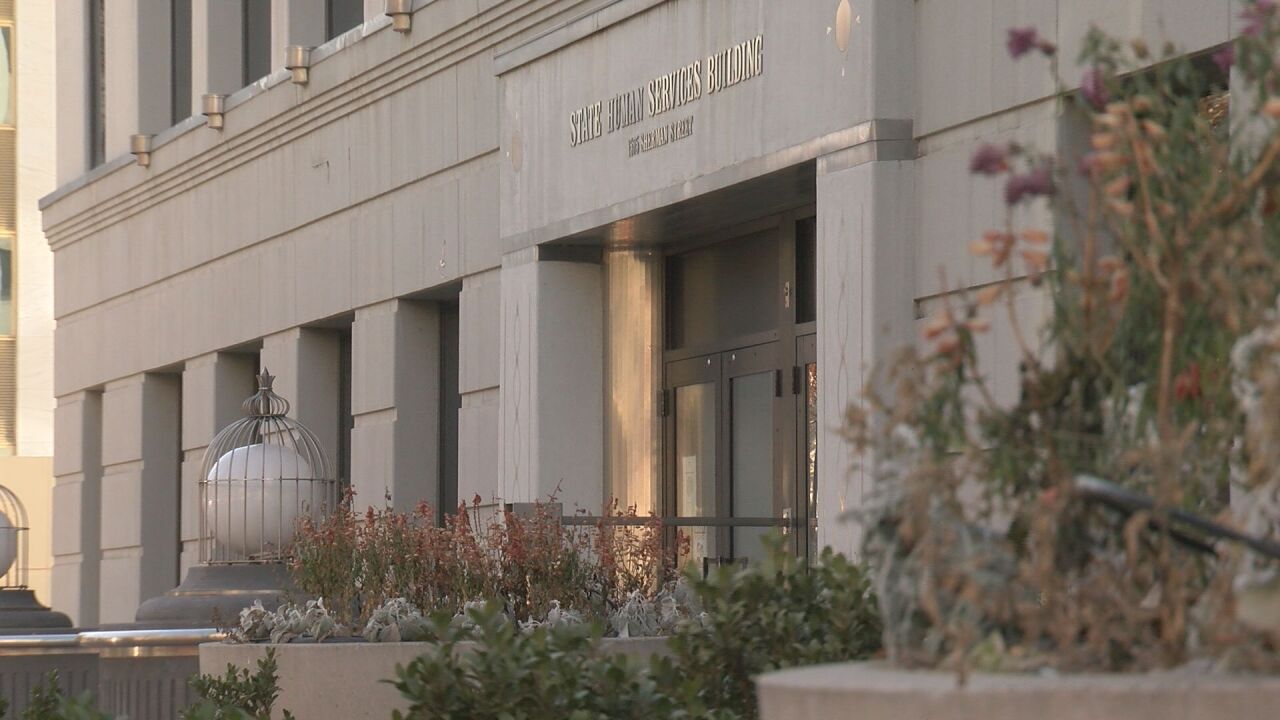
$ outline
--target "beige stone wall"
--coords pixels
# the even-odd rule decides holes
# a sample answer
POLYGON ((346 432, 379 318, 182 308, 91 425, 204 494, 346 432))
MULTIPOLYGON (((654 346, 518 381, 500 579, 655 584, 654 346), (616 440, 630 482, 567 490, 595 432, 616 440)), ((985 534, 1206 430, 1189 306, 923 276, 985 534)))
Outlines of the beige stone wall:
POLYGON ((23 504, 28 517, 28 560, 29 566, 28 583, 35 593, 38 600, 47 605, 51 601, 53 516, 52 511, 52 460, 48 457, 0 457, 0 482, 15 493, 23 504))
POLYGON ((18 0, 15 6, 17 114, 17 231, 13 265, 17 355, 16 384, 16 457, 0 457, 0 483, 14 491, 26 507, 29 525, 29 581, 42 603, 51 601, 52 527, 53 381, 53 257, 42 229, 38 200, 55 188, 56 146, 55 47, 54 4, 39 0, 18 0))

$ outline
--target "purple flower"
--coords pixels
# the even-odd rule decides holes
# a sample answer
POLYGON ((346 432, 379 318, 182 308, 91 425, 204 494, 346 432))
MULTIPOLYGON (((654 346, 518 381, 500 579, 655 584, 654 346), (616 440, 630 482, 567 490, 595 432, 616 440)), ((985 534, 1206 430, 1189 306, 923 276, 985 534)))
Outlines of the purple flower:
POLYGON ((1245 23, 1242 29, 1242 35, 1253 37, 1260 35, 1267 22, 1276 10, 1276 0, 1255 0, 1241 12, 1240 17, 1245 23))
POLYGON ((1235 50, 1233 44, 1227 44, 1212 54, 1212 60, 1225 75, 1229 74, 1231 68, 1234 64, 1235 60, 1235 50))
POLYGON ((1094 109, 1100 111, 1105 108, 1110 96, 1104 82, 1102 71, 1095 67, 1085 72, 1082 78, 1080 88, 1082 96, 1094 109))
POLYGON ((1028 197, 1053 195, 1054 190, 1054 183, 1049 162, 1042 162, 1024 175, 1012 175, 1008 180, 1005 187, 1005 200, 1008 205, 1015 205, 1028 197))
POLYGON ((1008 31, 1007 46, 1009 54, 1015 59, 1020 57, 1028 52, 1035 47, 1038 41, 1038 34, 1035 28, 1031 27, 1024 28, 1010 28, 1008 31))
POLYGON ((1008 167, 1007 161, 1009 150, 1008 146, 1003 146, 991 144, 983 144, 975 152, 971 158, 969 169, 971 173, 991 176, 1006 171, 1008 167))
POLYGON ((1010 56, 1015 59, 1019 58, 1034 49, 1039 50, 1046 55, 1051 55, 1056 51, 1056 47, 1053 43, 1039 37, 1037 30, 1033 26, 1023 28, 1012 28, 1008 29, 1007 46, 1010 56))

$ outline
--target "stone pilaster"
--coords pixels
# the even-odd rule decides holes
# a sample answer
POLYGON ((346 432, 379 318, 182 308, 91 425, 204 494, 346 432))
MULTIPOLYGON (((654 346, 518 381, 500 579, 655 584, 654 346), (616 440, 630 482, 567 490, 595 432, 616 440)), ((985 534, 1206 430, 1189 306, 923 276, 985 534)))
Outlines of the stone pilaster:
POLYGON ((181 409, 181 381, 177 375, 145 373, 108 383, 102 395, 102 416, 101 569, 99 603, 101 623, 131 622, 141 601, 162 593, 177 584, 179 559, 179 428, 181 409))
POLYGON ((53 559, 51 605, 68 614, 76 625, 87 626, 98 623, 98 593, 100 553, 100 514, 102 471, 102 394, 94 391, 82 391, 60 397, 55 412, 55 439, 53 505, 52 520, 53 524, 52 549, 53 559))
POLYGON ((597 514, 603 505, 603 421, 602 270, 598 262, 569 261, 534 248, 504 257, 501 279, 501 363, 500 438, 502 473, 499 480, 501 500, 508 502, 544 501, 554 495, 568 512, 577 507, 597 514))
POLYGON ((351 478, 357 506, 383 506, 385 498, 399 511, 408 511, 424 500, 434 505, 439 503, 440 331, 439 313, 435 305, 396 299, 357 310, 352 329, 352 413, 354 417, 351 478))
POLYGON ((187 568, 199 561, 199 471, 203 461, 205 449, 220 430, 243 416, 242 403, 255 389, 254 356, 238 353, 212 353, 186 361, 182 377, 182 444, 181 529, 182 550, 181 565, 183 577, 187 568))
POLYGON ((817 183, 817 316, 818 424, 817 499, 819 543, 854 557, 860 549, 860 534, 855 523, 839 517, 846 511, 859 507, 870 488, 865 473, 850 473, 850 449, 839 433, 848 405, 863 401, 863 391, 874 372, 914 339, 914 171, 908 132, 906 141, 869 142, 819 159, 817 183))
POLYGON ((308 427, 318 438, 336 474, 340 474, 339 436, 346 431, 346 424, 340 416, 341 368, 341 345, 339 333, 334 330, 298 327, 265 337, 261 353, 261 366, 275 376, 274 391, 288 401, 291 407, 289 415, 308 427))

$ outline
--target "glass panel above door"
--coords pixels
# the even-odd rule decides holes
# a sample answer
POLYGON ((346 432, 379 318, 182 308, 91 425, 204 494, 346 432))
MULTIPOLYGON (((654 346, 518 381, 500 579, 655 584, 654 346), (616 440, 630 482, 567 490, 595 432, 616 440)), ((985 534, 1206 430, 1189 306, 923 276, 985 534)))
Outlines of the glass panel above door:
POLYGON ((777 329, 779 314, 778 240, 776 232, 767 232, 702 248, 668 258, 666 270, 667 302, 667 350, 723 345, 723 341, 750 336, 777 329))

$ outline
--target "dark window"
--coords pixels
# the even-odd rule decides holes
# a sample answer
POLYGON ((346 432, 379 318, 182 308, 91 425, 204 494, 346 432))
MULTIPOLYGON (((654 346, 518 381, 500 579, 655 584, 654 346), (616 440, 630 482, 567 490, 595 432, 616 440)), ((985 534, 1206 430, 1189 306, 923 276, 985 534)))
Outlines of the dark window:
POLYGON ((459 392, 459 317, 458 305, 442 305, 440 315, 440 333, 439 454, 439 494, 438 503, 441 520, 446 513, 452 514, 458 506, 458 421, 461 399, 459 392))
MULTIPOLYGON (((339 424, 337 458, 337 468, 342 489, 349 487, 351 480, 351 436, 354 423, 351 404, 352 386, 352 335, 348 329, 339 334, 339 371, 338 418, 339 424)), ((375 498, 368 501, 372 505, 380 500, 375 498)))
POLYGON ((808 218, 796 222, 796 323, 814 322, 816 317, 816 218, 808 218))
POLYGON ((192 90, 192 0, 171 0, 171 123, 176 124, 191 115, 192 90))
POLYGON ((363 23, 363 0, 326 0, 326 38, 331 39, 363 23))
POLYGON ((88 76, 89 162, 91 167, 95 167, 105 162, 105 49, 104 0, 88 0, 88 76))
POLYGON ((776 329, 778 325, 779 292, 778 263, 778 243, 776 233, 769 232, 691 251, 668 258, 666 281, 667 285, 668 349, 699 348, 776 329))
POLYGON ((271 0, 242 0, 242 46, 243 50, 242 69, 243 74, 242 81, 245 86, 269 74, 271 70, 271 0))

